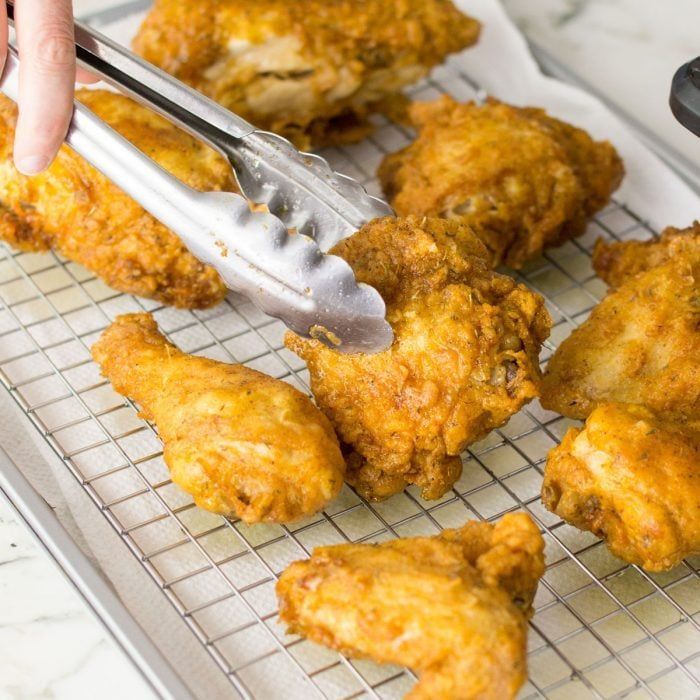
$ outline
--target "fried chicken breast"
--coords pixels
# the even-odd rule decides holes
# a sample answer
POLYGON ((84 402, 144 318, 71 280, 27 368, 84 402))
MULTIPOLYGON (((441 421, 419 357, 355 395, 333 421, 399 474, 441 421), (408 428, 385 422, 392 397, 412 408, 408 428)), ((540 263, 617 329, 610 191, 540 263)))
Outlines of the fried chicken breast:
POLYGON ((316 341, 288 334, 285 344, 308 363, 315 400, 332 421, 342 441, 348 446, 348 481, 367 499, 384 499, 413 483, 419 486, 424 498, 438 498, 447 491, 461 474, 460 454, 468 445, 502 424, 538 393, 540 374, 537 355, 551 325, 542 297, 489 268, 486 249, 468 227, 452 220, 411 218, 374 220, 332 250, 351 265, 359 281, 375 286, 387 304, 387 318, 396 334, 392 347, 378 354, 341 354, 316 341))
POLYGON ((545 506, 571 524, 604 538, 612 552, 623 559, 651 571, 670 569, 687 556, 700 553, 700 424, 675 423, 643 407, 629 404, 602 403, 590 414, 583 429, 571 428, 560 445, 549 453, 541 496, 545 506))
POLYGON ((141 416, 154 422, 164 445, 164 459, 171 472, 172 480, 191 495, 199 507, 228 516, 237 516, 247 523, 267 522, 288 523, 312 515, 328 504, 338 493, 343 484, 344 464, 336 437, 329 422, 305 395, 286 383, 240 365, 231 365, 183 353, 172 345, 160 334, 152 317, 144 313, 119 316, 92 348, 93 356, 117 392, 131 398, 141 406, 141 416))
POLYGON ((497 523, 470 522, 460 529, 443 531, 439 536, 400 539, 376 545, 348 544, 315 548, 310 560, 297 562, 288 567, 277 584, 281 620, 289 625, 289 630, 351 656, 407 665, 419 674, 419 682, 408 696, 413 700, 456 700, 513 698, 526 678, 526 621, 538 582, 544 571, 543 540, 533 521, 525 514, 509 514, 497 523))
POLYGON ((461 14, 449 0, 384 0, 375 3, 362 0, 306 0, 302 3, 267 0, 157 0, 133 42, 134 50, 151 62, 189 84, 260 128, 287 136, 300 148, 358 140, 373 130, 366 118, 372 111, 394 110, 402 88, 420 79, 447 56, 476 42, 481 27, 477 21, 461 14))
POLYGON ((541 402, 544 407, 572 418, 585 419, 600 403, 615 402, 639 404, 668 417, 675 416, 681 420, 700 420, 700 254, 686 254, 631 278, 594 308, 589 318, 562 343, 549 361, 543 380, 541 402))
POLYGON ((632 277, 686 253, 700 255, 700 222, 695 222, 690 227, 683 229, 669 227, 664 230, 660 238, 646 241, 635 240, 608 243, 601 239, 597 240, 593 253, 593 266, 597 274, 611 287, 618 287, 632 277))
MULTIPOLYGON (((56 160, 46 172, 28 178, 16 170, 11 159, 17 108, 8 98, 0 95, 0 237, 21 251, 44 251, 53 249, 67 258, 85 266, 116 290, 155 299, 169 305, 187 308, 206 308, 220 302, 226 294, 226 287, 216 271, 204 265, 190 254, 179 238, 157 221, 99 172, 66 146, 61 148, 56 160)), ((168 171, 192 187, 201 190, 236 190, 230 166, 223 157, 154 113, 121 95, 103 91, 80 90, 77 94, 79 100, 168 171)))
POLYGON ((399 215, 440 216, 469 223, 489 249, 494 265, 502 263, 516 269, 549 248, 584 233, 589 217, 606 205, 623 176, 623 165, 613 146, 607 142, 596 142, 584 131, 549 116, 541 109, 515 107, 493 100, 481 105, 473 103, 460 104, 450 97, 444 96, 431 103, 414 103, 409 114, 419 130, 417 139, 404 149, 385 158, 379 169, 379 177, 387 197, 399 215))

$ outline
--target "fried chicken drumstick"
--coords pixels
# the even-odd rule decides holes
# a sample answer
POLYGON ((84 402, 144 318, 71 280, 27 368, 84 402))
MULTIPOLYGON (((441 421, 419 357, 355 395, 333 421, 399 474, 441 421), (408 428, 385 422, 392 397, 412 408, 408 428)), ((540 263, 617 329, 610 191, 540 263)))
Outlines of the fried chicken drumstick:
POLYGON ((247 523, 266 522, 288 523, 309 516, 320 510, 338 494, 343 482, 344 464, 334 432, 328 421, 305 395, 287 384, 240 365, 231 365, 185 354, 166 341, 151 316, 143 313, 119 316, 92 348, 93 356, 118 393, 130 397, 140 405, 142 416, 154 422, 164 445, 164 458, 174 482, 193 496, 197 505, 212 512, 238 517, 247 523))
POLYGON ((583 429, 571 428, 560 445, 549 453, 541 497, 545 506, 571 524, 604 538, 612 552, 623 559, 653 572, 671 568, 687 556, 700 553, 700 423, 690 424, 671 422, 643 407, 628 404, 602 403, 590 415, 583 429))
POLYGON ((358 140, 373 130, 366 117, 373 111, 396 111, 396 102, 403 104, 401 89, 427 75, 430 68, 442 62, 446 56, 477 42, 480 26, 477 21, 461 14, 449 0, 308 0, 293 2, 280 0, 157 0, 134 41, 134 50, 143 57, 263 129, 273 131, 293 140, 299 148, 358 140))
MULTIPOLYGON (((32 252, 53 249, 67 258, 85 266, 116 290, 155 299, 169 305, 187 308, 206 308, 222 301, 227 290, 217 272, 203 264, 189 253, 178 237, 157 221, 99 172, 66 146, 62 147, 56 160, 45 173, 31 177, 20 174, 12 164, 12 148, 16 118, 16 106, 7 98, 0 95, 0 237, 18 249, 32 252)), ((197 190, 236 190, 230 166, 223 157, 154 113, 121 95, 103 91, 78 90, 77 98, 115 129, 172 174, 197 190)))
POLYGON ((681 421, 700 420, 700 262, 700 250, 684 252, 663 264, 631 277, 596 306, 587 320, 561 344, 550 360, 543 380, 541 404, 570 418, 585 419, 599 404, 611 402, 629 403, 644 406, 667 418, 681 421))
POLYGON ((467 446, 502 424, 538 393, 540 375, 538 355, 551 323, 540 296, 489 268, 487 250, 468 227, 452 220, 409 218, 382 218, 365 225, 360 231, 337 245, 332 252, 348 261, 359 281, 375 286, 387 304, 387 318, 396 334, 393 345, 383 353, 344 355, 318 342, 287 334, 286 344, 309 364, 312 393, 350 450, 347 479, 364 497, 376 500, 386 498, 412 483, 420 486, 424 498, 438 498, 454 484, 461 472, 460 454, 467 446))
POLYGON ((419 130, 417 139, 404 149, 386 157, 379 169, 379 177, 388 199, 399 215, 438 216, 463 221, 471 225, 490 251, 494 265, 502 263, 515 269, 547 248, 559 245, 585 231, 589 217, 606 205, 623 176, 623 165, 613 146, 607 142, 595 142, 586 132, 551 117, 541 109, 515 107, 492 100, 482 105, 473 103, 459 104, 450 97, 444 96, 432 103, 414 103, 409 114, 419 130))
POLYGON ((420 674, 418 683, 408 697, 414 700, 497 700, 514 697, 526 677, 526 622, 537 585, 544 570, 543 541, 535 524, 525 514, 510 514, 496 524, 470 522, 458 530, 447 530, 438 536, 400 539, 377 545, 349 544, 315 548, 310 560, 295 562, 284 572, 277 585, 281 619, 294 632, 351 656, 367 657, 379 662, 405 664, 420 674))

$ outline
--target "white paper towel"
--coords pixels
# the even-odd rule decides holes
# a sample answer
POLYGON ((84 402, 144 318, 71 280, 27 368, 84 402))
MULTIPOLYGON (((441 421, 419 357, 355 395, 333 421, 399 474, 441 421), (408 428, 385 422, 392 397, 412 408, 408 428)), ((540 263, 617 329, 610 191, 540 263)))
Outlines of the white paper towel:
MULTIPOLYGON (((523 38, 507 18, 497 0, 456 0, 460 8, 484 22, 484 31, 479 44, 468 51, 461 65, 496 97, 515 104, 543 106, 552 114, 587 129, 597 137, 611 139, 625 160, 627 176, 618 198, 658 228, 669 224, 685 225, 700 215, 700 199, 656 157, 637 141, 619 120, 597 100, 579 90, 543 76, 531 56, 523 38)), ((51 454, 31 426, 32 441, 17 439, 27 428, 26 422, 4 399, 0 441, 37 487, 55 507, 63 520, 102 569, 135 617, 172 661, 199 697, 215 698, 231 696, 231 687, 131 554, 67 471, 65 466, 51 454)), ((138 25, 139 17, 130 17, 102 29, 111 36, 127 43, 138 25)))

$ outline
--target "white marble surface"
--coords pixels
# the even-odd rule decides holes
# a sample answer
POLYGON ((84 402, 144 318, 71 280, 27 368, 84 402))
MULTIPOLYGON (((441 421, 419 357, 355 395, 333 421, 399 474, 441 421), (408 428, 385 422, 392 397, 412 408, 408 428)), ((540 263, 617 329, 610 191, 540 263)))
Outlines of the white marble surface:
MULTIPOLYGON (((153 695, 63 578, 16 521, 0 497, 0 700, 35 698, 65 698, 71 700, 86 698, 145 700, 153 695)), ((594 86, 636 116, 653 131, 700 165, 700 141, 687 133, 673 119, 666 105, 670 79, 678 65, 700 53, 696 32, 700 24, 700 2, 694 0, 564 0, 504 0, 511 14, 531 37, 594 86)), ((102 6, 116 4, 111 0, 76 0, 77 11, 91 11, 102 6)))
POLYGON ((49 558, 36 544, 24 527, 20 525, 4 499, 0 499, 0 700, 10 700, 30 698, 55 698, 59 700, 91 700, 99 696, 101 700, 146 700, 154 697, 140 676, 88 610, 80 597, 63 578, 49 558))

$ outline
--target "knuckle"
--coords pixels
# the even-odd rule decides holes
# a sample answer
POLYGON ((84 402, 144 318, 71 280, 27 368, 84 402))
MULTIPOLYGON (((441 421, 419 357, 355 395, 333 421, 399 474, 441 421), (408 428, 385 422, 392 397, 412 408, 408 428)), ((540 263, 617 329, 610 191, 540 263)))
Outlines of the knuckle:
POLYGON ((38 37, 36 42, 34 59, 37 66, 42 69, 49 71, 60 70, 73 67, 75 60, 75 45, 72 37, 68 32, 55 30, 38 37))

